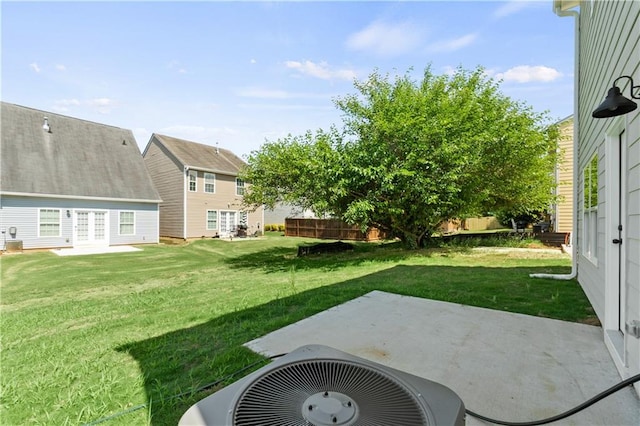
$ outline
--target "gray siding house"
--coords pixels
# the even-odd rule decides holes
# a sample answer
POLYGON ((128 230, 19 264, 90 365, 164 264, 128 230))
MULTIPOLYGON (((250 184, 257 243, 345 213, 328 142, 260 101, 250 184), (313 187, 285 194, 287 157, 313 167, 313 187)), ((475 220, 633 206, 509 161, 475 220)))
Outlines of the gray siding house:
MULTIPOLYGON (((616 115, 611 108, 600 109, 600 104, 614 84, 627 99, 640 103, 640 1, 597 1, 555 0, 553 5, 556 15, 573 17, 576 34, 576 46, 574 152, 576 202, 575 206, 577 231, 575 237, 573 273, 584 290, 602 324, 604 341, 621 376, 626 379, 640 372, 640 108, 616 115), (595 118, 592 114, 596 111, 608 110, 604 117, 595 118)), ((635 387, 640 395, 640 383, 635 383, 635 387)))
POLYGON ((241 205, 246 184, 237 176, 239 172, 245 165, 244 161, 228 150, 216 147, 153 133, 143 153, 143 157, 155 185, 163 201, 160 205, 160 236, 188 239, 207 237, 227 237, 236 235, 239 225, 244 225, 248 234, 263 233, 264 209, 260 208, 254 211, 245 211, 241 205))
POLYGON ((316 215, 311 210, 284 203, 277 203, 272 210, 265 207, 264 217, 265 225, 284 225, 287 218, 316 218, 316 215))
POLYGON ((24 249, 31 249, 157 243, 159 238, 158 225, 158 205, 161 200, 153 185, 132 132, 128 130, 3 102, 1 106, 0 187, 0 226, 3 250, 10 241, 21 242, 24 249))

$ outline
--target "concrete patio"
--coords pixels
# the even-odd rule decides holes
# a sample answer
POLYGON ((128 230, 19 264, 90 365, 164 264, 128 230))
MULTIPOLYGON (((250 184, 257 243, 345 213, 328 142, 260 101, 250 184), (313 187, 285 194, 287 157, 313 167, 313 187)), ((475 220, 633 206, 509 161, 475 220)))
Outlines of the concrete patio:
MULTIPOLYGON (((307 344, 322 344, 443 384, 458 394, 467 409, 491 418, 515 422, 539 420, 556 415, 572 408, 621 381, 603 341, 601 328, 592 326, 392 294, 375 291, 247 343, 252 350, 268 356, 288 352, 307 344)), ((640 400, 630 386, 577 414, 552 424, 573 425, 640 425, 640 400)), ((466 425, 480 425, 485 423, 467 415, 466 425)))

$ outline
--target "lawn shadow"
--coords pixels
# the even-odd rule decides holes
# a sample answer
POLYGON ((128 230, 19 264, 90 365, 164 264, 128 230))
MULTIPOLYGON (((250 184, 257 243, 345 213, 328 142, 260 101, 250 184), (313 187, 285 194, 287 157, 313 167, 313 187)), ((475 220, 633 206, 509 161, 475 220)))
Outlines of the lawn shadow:
POLYGON ((415 251, 405 250, 399 242, 374 243, 368 242, 348 242, 353 245, 353 250, 338 252, 298 256, 298 247, 305 247, 324 242, 316 240, 302 240, 299 244, 292 246, 281 246, 251 252, 246 254, 224 259, 227 264, 233 268, 259 270, 265 271, 267 273, 288 271, 292 269, 299 270, 321 269, 326 270, 336 270, 346 267, 356 266, 366 262, 373 262, 396 263, 401 260, 419 255, 430 256, 433 249, 424 249, 415 251))
MULTIPOLYGON (((245 370, 240 374, 230 378, 230 374, 264 358, 242 346, 247 342, 302 319, 376 290, 406 295, 561 319, 574 316, 573 320, 578 321, 593 315, 588 302, 577 282, 529 278, 529 273, 567 273, 566 267, 504 268, 434 266, 408 266, 400 265, 379 272, 336 284, 289 295, 257 306, 227 314, 195 326, 178 330, 146 340, 128 343, 115 349, 129 354, 137 361, 144 377, 144 385, 147 396, 150 422, 154 425, 175 425, 190 406, 207 395, 247 374, 253 370, 245 370)), ((257 364, 251 369, 257 369, 264 364, 257 364)))

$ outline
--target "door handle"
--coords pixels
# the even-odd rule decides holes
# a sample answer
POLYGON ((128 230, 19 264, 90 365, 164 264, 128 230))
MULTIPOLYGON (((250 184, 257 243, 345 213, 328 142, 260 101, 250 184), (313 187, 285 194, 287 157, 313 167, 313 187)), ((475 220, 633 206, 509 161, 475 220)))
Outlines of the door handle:
POLYGON ((622 244, 622 239, 616 239, 618 238, 612 240, 613 245, 614 244, 622 244))

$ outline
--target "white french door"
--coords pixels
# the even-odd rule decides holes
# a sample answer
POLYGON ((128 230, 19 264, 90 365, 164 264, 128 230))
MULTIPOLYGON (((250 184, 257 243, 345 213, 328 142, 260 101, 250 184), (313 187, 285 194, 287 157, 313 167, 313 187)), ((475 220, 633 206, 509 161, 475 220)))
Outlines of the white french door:
POLYGON ((632 280, 629 276, 633 239, 629 237, 629 230, 633 230, 632 224, 628 222, 629 215, 628 204, 629 197, 628 188, 630 172, 629 165, 626 127, 624 120, 619 120, 606 135, 606 154, 608 158, 606 173, 606 202, 605 237, 604 245, 606 258, 605 267, 605 320, 603 325, 605 330, 605 342, 613 356, 611 357, 624 378, 640 373, 640 339, 637 328, 637 314, 639 310, 640 298, 629 296, 634 294, 632 280))
POLYGON ((108 216, 107 211, 81 210, 76 210, 74 213, 74 246, 85 246, 108 245, 108 216))
POLYGON ((224 237, 235 234, 237 222, 236 216, 237 218, 237 211, 220 211, 220 236, 224 237))

